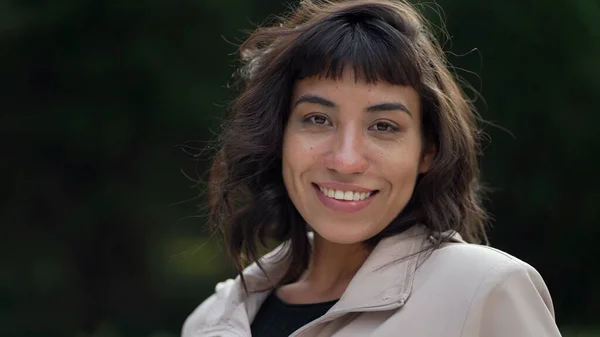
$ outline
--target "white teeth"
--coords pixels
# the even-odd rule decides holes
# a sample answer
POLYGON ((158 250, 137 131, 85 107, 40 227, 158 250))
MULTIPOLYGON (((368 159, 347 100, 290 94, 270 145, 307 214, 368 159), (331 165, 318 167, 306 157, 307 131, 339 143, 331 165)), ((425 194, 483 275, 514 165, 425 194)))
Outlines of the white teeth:
POLYGON ((324 188, 319 186, 320 191, 327 197, 334 198, 338 200, 355 201, 365 200, 370 196, 372 192, 364 192, 346 191, 324 188))

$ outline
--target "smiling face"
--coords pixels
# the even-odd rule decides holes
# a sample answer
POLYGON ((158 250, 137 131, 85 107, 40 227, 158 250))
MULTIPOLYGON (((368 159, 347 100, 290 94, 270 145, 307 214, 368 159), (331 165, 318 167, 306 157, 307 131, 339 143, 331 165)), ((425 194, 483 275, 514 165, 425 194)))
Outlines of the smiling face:
POLYGON ((283 139, 283 178, 288 193, 294 205, 308 224, 316 233, 330 242, 348 244, 363 242, 379 233, 401 212, 408 202, 413 192, 418 174, 428 171, 435 154, 434 150, 424 151, 421 130, 419 96, 413 88, 381 82, 374 84, 355 81, 353 72, 346 70, 340 80, 311 77, 296 82, 292 95, 290 115, 283 139))

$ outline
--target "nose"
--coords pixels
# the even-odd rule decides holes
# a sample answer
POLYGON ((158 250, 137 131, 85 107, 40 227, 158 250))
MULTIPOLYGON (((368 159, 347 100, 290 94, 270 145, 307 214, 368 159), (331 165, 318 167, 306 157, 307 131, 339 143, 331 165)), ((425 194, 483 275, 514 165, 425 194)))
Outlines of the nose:
POLYGON ((367 169, 369 165, 368 161, 365 155, 365 139, 360 128, 348 126, 338 129, 335 134, 331 144, 331 148, 326 159, 326 167, 341 174, 357 174, 364 173, 367 169))

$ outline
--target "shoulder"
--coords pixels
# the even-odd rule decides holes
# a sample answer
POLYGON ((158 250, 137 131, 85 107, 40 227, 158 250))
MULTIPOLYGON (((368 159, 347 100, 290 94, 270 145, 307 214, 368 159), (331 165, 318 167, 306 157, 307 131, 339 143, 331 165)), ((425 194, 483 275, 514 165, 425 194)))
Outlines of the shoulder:
POLYGON ((215 288, 215 292, 201 303, 188 316, 185 320, 182 330, 182 336, 186 337, 194 335, 196 331, 199 331, 216 325, 226 317, 231 306, 234 305, 235 299, 234 292, 235 294, 237 288, 236 281, 232 279, 230 279, 218 283, 215 288))
POLYGON ((433 252, 429 258, 423 265, 426 276, 438 279, 451 291, 455 294, 469 300, 472 309, 478 310, 487 305, 494 305, 495 299, 500 292, 504 298, 514 297, 523 299, 528 298, 534 301, 539 301, 540 305, 553 316, 554 312, 550 295, 546 285, 541 275, 534 267, 518 258, 498 249, 481 245, 462 243, 450 243, 433 252))
POLYGON ((285 246, 281 245, 260 259, 264 270, 255 263, 249 266, 242 271, 248 292, 244 287, 240 276, 220 282, 216 285, 214 293, 200 304, 185 320, 182 333, 183 337, 191 336, 198 331, 212 331, 216 329, 228 329, 233 326, 244 325, 244 312, 255 312, 273 286, 273 282, 282 277, 286 270, 288 263, 285 246))
POLYGON ((492 247, 475 244, 461 243, 448 243, 433 252, 430 257, 432 264, 442 264, 452 268, 455 272, 460 271, 472 276, 480 275, 489 277, 498 276, 502 276, 507 277, 514 273, 530 272, 537 273, 533 266, 514 256, 508 253, 492 247))
POLYGON ((464 243, 449 243, 434 251, 417 269, 413 286, 413 296, 423 299, 431 298, 431 294, 440 294, 435 297, 440 307, 451 308, 456 315, 455 319, 462 325, 462 336, 477 336, 481 335, 490 336, 559 336, 554 320, 554 310, 550 294, 541 275, 534 267, 518 258, 500 250, 486 246, 464 243))
POLYGON ((547 287, 540 273, 531 265, 505 252, 491 247, 462 243, 445 245, 431 256, 432 261, 438 268, 443 265, 447 265, 446 270, 439 277, 449 282, 449 286, 456 291, 455 300, 464 300, 465 316, 462 327, 463 336, 473 336, 481 334, 487 336, 561 336, 554 321, 555 314, 551 297, 547 287))
POLYGON ((448 243, 433 252, 419 268, 415 281, 415 287, 419 288, 419 283, 428 280, 437 280, 440 285, 456 294, 475 299, 479 297, 483 298, 497 288, 508 283, 512 284, 508 291, 519 291, 518 287, 527 287, 541 294, 547 294, 547 289, 542 277, 534 267, 518 258, 500 250, 487 246, 464 243, 448 243))

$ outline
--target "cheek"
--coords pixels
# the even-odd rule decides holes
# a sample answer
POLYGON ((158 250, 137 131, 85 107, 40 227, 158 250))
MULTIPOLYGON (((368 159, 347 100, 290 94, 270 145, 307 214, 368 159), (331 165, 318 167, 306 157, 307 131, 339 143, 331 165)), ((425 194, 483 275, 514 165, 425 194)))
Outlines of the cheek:
POLYGON ((291 158, 292 160, 292 154, 294 150, 293 147, 294 142, 289 139, 289 135, 285 134, 284 137, 282 147, 282 170, 284 182, 288 188, 288 185, 290 176, 290 172, 293 170, 292 163, 291 158))
POLYGON ((288 170, 296 173, 308 169, 318 158, 317 150, 319 147, 314 144, 314 142, 301 135, 293 134, 289 134, 284 137, 282 153, 284 170, 288 170))
POLYGON ((311 155, 311 147, 307 146, 303 143, 301 138, 294 134, 287 134, 284 138, 282 153, 282 172, 284 183, 288 192, 293 199, 301 187, 301 181, 303 173, 310 167, 311 155))
POLYGON ((399 147, 391 151, 376 151, 376 160, 378 164, 379 170, 383 178, 391 184, 393 188, 402 188, 405 186, 414 184, 418 174, 420 156, 419 152, 411 147, 399 147))

